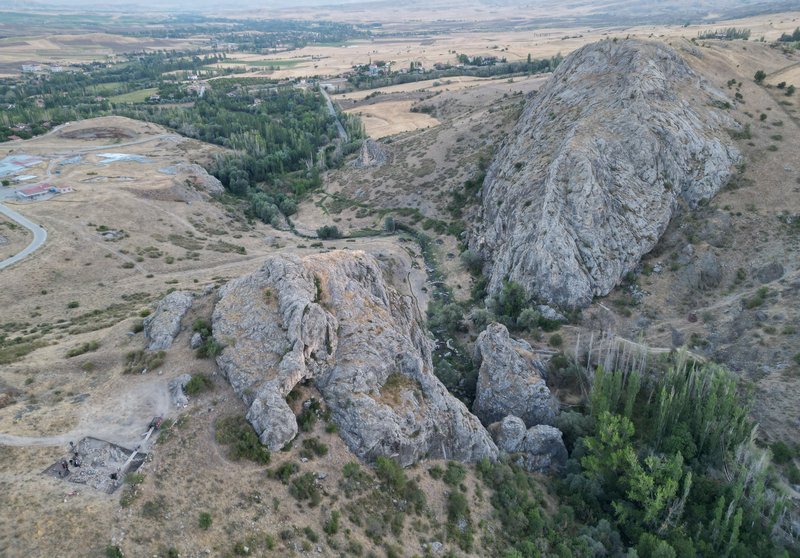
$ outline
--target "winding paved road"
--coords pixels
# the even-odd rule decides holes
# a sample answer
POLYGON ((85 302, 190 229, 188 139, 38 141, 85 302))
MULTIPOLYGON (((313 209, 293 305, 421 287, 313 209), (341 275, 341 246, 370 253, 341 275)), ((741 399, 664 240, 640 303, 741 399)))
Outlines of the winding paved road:
POLYGON ((20 261, 41 247, 46 240, 47 236, 46 230, 15 211, 14 211, 0 203, 0 213, 31 231, 34 237, 31 243, 24 249, 17 254, 6 259, 0 262, 0 270, 10 266, 20 261))

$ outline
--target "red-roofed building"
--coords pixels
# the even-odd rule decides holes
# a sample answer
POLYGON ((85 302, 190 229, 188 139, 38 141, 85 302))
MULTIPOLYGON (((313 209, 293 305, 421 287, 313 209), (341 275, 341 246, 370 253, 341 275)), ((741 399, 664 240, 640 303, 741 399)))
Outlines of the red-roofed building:
POLYGON ((69 187, 56 186, 46 183, 42 183, 22 189, 16 191, 16 194, 19 199, 26 200, 31 200, 38 199, 47 195, 54 194, 61 194, 75 191, 74 189, 69 187))

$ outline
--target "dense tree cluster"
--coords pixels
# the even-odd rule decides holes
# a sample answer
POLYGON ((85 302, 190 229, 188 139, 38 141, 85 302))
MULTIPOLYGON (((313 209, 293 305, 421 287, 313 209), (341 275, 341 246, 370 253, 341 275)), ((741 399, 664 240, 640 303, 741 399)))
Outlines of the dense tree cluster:
POLYGON ((477 468, 481 478, 494 490, 491 501, 503 526, 495 542, 504 558, 603 556, 650 558, 702 557, 789 557, 780 534, 784 503, 775 486, 768 453, 752 442, 753 425, 747 420, 748 404, 732 374, 715 365, 682 365, 646 378, 637 372, 596 372, 588 413, 563 412, 558 422, 572 451, 566 476, 558 482, 559 505, 546 512, 545 499, 534 479, 510 464, 482 462, 477 468))
POLYGON ((798 27, 791 33, 782 33, 778 40, 780 42, 800 42, 800 27, 798 27))

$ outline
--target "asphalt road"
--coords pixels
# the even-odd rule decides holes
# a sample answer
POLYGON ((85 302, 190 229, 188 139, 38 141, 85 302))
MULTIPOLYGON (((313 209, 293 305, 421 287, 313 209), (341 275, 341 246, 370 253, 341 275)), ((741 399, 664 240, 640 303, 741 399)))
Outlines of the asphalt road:
POLYGON ((22 260, 42 246, 46 240, 47 236, 47 232, 43 228, 16 212, 0 203, 0 212, 4 215, 32 232, 34 237, 32 242, 24 249, 19 253, 0 262, 0 270, 10 266, 22 260))

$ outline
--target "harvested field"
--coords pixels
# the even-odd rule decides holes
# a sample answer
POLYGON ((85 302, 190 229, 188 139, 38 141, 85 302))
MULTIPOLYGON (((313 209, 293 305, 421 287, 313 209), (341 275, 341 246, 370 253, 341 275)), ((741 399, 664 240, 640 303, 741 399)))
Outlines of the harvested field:
POLYGON ((411 112, 413 101, 388 101, 346 110, 345 112, 358 115, 363 121, 367 134, 374 139, 378 139, 404 132, 433 127, 440 123, 437 119, 427 114, 420 112, 411 112))

